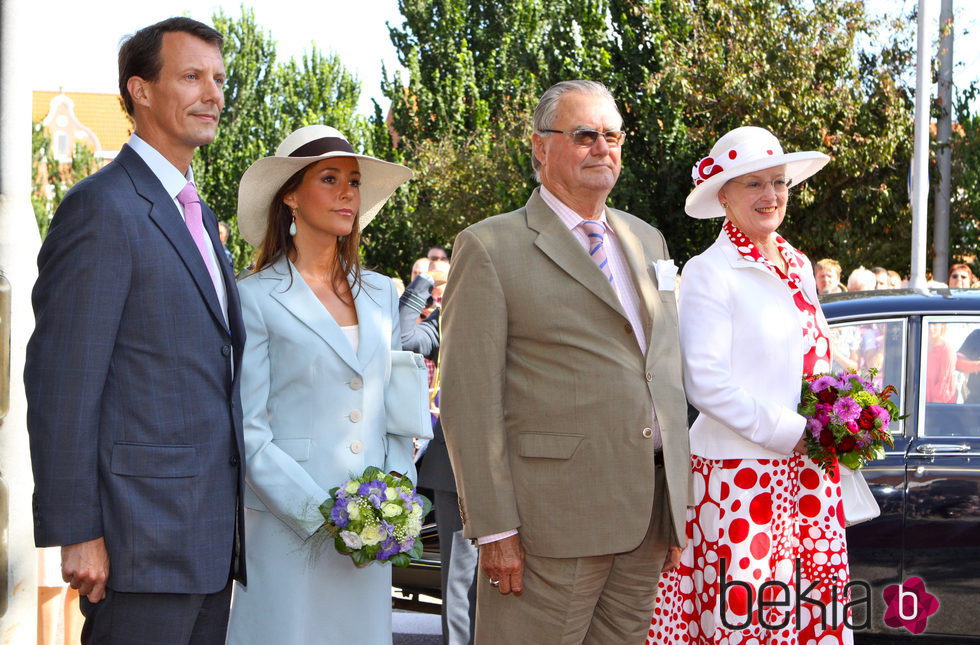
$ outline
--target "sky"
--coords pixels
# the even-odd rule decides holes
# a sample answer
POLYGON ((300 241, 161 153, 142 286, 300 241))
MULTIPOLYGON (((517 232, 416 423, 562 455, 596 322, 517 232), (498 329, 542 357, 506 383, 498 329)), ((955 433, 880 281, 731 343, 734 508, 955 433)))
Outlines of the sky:
MULTIPOLYGON (((117 92, 116 56, 120 39, 142 27, 173 15, 186 15, 208 23, 217 8, 237 18, 243 0, 145 0, 136 2, 115 0, 14 0, 29 4, 29 20, 37 29, 36 49, 29 58, 34 72, 34 90, 105 92, 117 92)), ((361 112, 366 115, 373 113, 372 97, 387 110, 388 102, 381 94, 381 66, 383 61, 389 73, 401 69, 385 23, 402 24, 396 0, 250 0, 243 3, 254 11, 257 24, 268 32, 278 44, 280 60, 298 58, 314 44, 323 51, 336 53, 346 67, 362 80, 361 112)), ((980 29, 980 3, 976 0, 955 0, 954 85, 964 87, 971 81, 980 80, 980 49, 972 45, 980 29)), ((866 0, 869 12, 907 15, 917 0, 866 0)), ((931 42, 938 39, 939 0, 929 0, 932 4, 931 42)))
POLYGON ((346 67, 362 80, 361 113, 373 114, 372 97, 386 109, 388 104, 381 94, 382 61, 390 72, 401 68, 389 38, 386 21, 396 25, 403 24, 395 0, 139 0, 135 1, 103 0, 14 0, 29 4, 28 17, 37 30, 36 49, 29 58, 33 69, 33 90, 117 93, 117 53, 121 38, 143 27, 172 16, 185 15, 208 24, 218 8, 234 18, 240 16, 242 3, 254 11, 256 24, 269 33, 278 45, 278 59, 299 58, 314 45, 322 51, 336 53, 346 67))

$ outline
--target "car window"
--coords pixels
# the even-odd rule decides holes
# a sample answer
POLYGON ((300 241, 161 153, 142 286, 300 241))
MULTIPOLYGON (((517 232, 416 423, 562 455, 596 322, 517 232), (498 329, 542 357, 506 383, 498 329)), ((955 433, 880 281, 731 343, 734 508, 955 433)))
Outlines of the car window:
MULTIPOLYGON (((898 392, 891 398, 900 409, 904 410, 902 401, 904 392, 906 320, 902 318, 859 323, 849 322, 834 324, 831 329, 832 370, 836 372, 846 370, 856 370, 862 374, 873 368, 878 370, 874 383, 879 387, 889 384, 894 385, 898 392)), ((903 423, 890 424, 890 431, 897 435, 903 434, 903 423)))
POLYGON ((920 390, 925 395, 921 397, 924 407, 924 422, 921 434, 928 436, 980 436, 980 319, 945 316, 936 316, 924 318, 922 346, 923 353, 920 390))

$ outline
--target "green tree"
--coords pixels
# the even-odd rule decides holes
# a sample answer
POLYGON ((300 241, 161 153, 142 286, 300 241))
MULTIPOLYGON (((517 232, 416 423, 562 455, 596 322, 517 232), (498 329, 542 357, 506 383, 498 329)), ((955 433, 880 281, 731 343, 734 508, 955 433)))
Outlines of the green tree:
POLYGON ((356 108, 360 93, 360 83, 342 64, 335 55, 325 54, 314 48, 299 61, 277 62, 275 39, 256 24, 254 11, 243 6, 239 18, 232 18, 220 10, 213 15, 213 24, 225 37, 223 52, 226 70, 225 105, 215 141, 199 150, 194 161, 195 179, 202 195, 220 219, 228 223, 231 230, 228 246, 235 256, 237 268, 242 270, 250 261, 254 249, 237 234, 238 185, 243 173, 256 159, 271 155, 284 137, 297 128, 312 124, 326 124, 337 128, 347 136, 354 148, 370 153, 370 124, 365 117, 357 115, 356 108))
POLYGON ((409 75, 407 83, 396 77, 386 85, 400 152, 408 165, 435 164, 439 172, 425 170, 416 187, 416 200, 404 206, 419 239, 447 242, 468 222, 521 205, 530 191, 527 123, 538 95, 555 81, 582 76, 604 81, 618 99, 628 135, 623 173, 610 201, 663 228, 675 255, 684 260, 706 248, 716 236, 719 222, 698 222, 683 215, 683 202, 691 187, 691 168, 721 134, 740 125, 756 124, 773 130, 788 150, 819 149, 834 157, 831 165, 797 192, 783 232, 808 255, 837 257, 846 265, 883 263, 907 256, 909 214, 904 185, 911 144, 911 99, 899 80, 910 64, 908 32, 899 30, 880 52, 860 52, 861 38, 873 42, 879 26, 867 16, 859 0, 527 0, 499 5, 472 0, 401 0, 405 25, 391 34, 409 75), (475 210, 442 218, 433 210, 457 203, 476 204, 475 210))
MULTIPOLYGON (((965 91, 957 103, 955 117, 958 127, 954 126, 954 134, 952 144, 952 201, 950 209, 950 258, 971 261, 974 275, 980 275, 980 210, 980 115, 973 113, 971 105, 975 104, 976 94, 980 89, 974 86, 965 91)), ((942 281, 946 276, 937 276, 942 281)))
POLYGON ((96 171, 99 165, 91 148, 76 141, 70 162, 62 163, 55 158, 52 148, 51 140, 44 127, 39 122, 32 125, 32 183, 31 200, 40 233, 42 238, 46 235, 53 215, 67 192, 78 181, 96 171))

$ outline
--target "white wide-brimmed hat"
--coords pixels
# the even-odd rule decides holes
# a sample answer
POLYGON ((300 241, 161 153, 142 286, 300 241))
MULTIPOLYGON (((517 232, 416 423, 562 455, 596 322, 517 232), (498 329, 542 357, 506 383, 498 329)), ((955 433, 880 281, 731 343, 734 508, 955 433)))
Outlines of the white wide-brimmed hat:
POLYGON ((312 125, 298 129, 285 138, 276 150, 275 155, 257 160, 244 173, 240 182, 238 202, 238 228, 243 238, 255 247, 260 246, 266 233, 268 215, 272 199, 290 177, 304 167, 324 159, 336 157, 351 157, 357 159, 361 175, 359 225, 362 231, 376 215, 394 191, 413 176, 413 171, 404 166, 355 153, 344 135, 334 128, 322 125, 312 125))
POLYGON ((718 191, 729 180, 750 173, 778 166, 786 165, 785 176, 796 186, 820 170, 830 159, 827 155, 814 151, 784 153, 778 140, 770 131, 759 127, 745 126, 732 130, 721 137, 712 148, 709 155, 694 165, 692 172, 695 188, 686 199, 685 210, 689 216, 700 219, 725 216, 725 212, 717 198, 718 191))

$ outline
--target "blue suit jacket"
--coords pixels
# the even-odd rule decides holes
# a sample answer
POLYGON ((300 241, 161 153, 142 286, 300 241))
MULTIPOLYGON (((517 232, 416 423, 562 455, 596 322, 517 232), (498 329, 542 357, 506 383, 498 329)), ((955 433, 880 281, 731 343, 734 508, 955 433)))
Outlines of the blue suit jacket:
POLYGON ((215 214, 202 204, 204 224, 218 258, 228 297, 227 326, 204 263, 174 203, 150 168, 126 145, 114 161, 70 190, 59 207, 38 257, 39 275, 33 294, 36 328, 28 346, 25 376, 34 482, 35 539, 38 546, 67 545, 104 536, 110 557, 109 587, 120 592, 213 593, 227 585, 230 568, 241 581, 245 575, 242 533, 243 445, 239 379, 245 333, 233 274, 220 249, 215 214))

